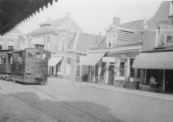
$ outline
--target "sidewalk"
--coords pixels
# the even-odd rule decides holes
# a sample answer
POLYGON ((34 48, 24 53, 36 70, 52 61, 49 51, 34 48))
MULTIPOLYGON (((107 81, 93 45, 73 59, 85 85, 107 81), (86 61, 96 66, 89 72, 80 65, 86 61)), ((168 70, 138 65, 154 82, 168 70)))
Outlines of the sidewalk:
MULTIPOLYGON (((140 96, 147 97, 151 98, 156 99, 164 100, 173 102, 173 95, 166 94, 160 93, 149 92, 145 91, 130 89, 120 87, 110 86, 112 85, 100 84, 96 83, 82 82, 73 82, 67 79, 60 79, 66 82, 70 82, 72 84, 79 85, 83 85, 83 86, 95 88, 105 90, 109 90, 117 92, 121 92, 129 94, 137 95, 140 96)), ((53 78, 57 78, 55 77, 50 77, 53 78)))

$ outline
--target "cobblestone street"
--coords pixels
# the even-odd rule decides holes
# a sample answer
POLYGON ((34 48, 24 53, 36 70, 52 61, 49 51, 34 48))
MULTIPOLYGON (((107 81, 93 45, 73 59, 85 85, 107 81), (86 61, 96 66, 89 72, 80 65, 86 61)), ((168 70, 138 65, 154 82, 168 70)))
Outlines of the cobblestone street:
MULTIPOLYGON (((21 121, 28 122, 32 121, 37 122, 52 122, 56 121, 61 122, 115 122, 161 122, 171 122, 172 119, 173 103, 171 100, 163 100, 144 96, 134 95, 131 90, 124 89, 132 93, 127 93, 121 91, 112 90, 113 86, 105 86, 106 89, 101 88, 102 84, 98 89, 99 84, 74 82, 69 81, 60 79, 49 78, 48 84, 43 86, 39 85, 26 85, 4 81, 1 81, 0 84, 1 88, 0 93, 1 100, 0 101, 0 120, 3 122, 19 122, 21 121)), ((150 93, 156 95, 160 94, 150 93)))

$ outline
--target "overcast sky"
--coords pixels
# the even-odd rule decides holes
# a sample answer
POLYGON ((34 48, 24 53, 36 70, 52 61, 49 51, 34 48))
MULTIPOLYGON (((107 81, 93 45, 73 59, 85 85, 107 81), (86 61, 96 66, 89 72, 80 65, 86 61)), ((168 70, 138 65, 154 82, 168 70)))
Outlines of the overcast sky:
POLYGON ((121 18, 121 23, 144 19, 146 18, 148 19, 152 17, 154 15, 158 8, 161 2, 160 0, 58 0, 58 2, 54 2, 52 6, 50 4, 49 6, 38 13, 31 18, 24 22, 19 26, 20 31, 24 34, 28 33, 34 29, 39 27, 38 24, 47 21, 48 16, 49 18, 50 16, 51 20, 59 18, 64 17, 66 12, 69 12, 71 17, 74 21, 83 31, 88 33, 99 34, 99 31, 101 31, 102 35, 105 34, 105 28, 111 24, 112 24, 113 18, 113 17, 117 16, 121 18))

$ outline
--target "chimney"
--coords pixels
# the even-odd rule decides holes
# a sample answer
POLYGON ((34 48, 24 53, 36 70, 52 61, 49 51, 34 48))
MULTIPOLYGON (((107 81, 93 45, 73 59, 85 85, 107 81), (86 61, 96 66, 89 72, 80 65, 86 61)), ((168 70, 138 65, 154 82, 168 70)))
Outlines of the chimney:
POLYGON ((118 17, 114 17, 113 20, 113 25, 120 25, 120 18, 118 17))
POLYGON ((47 19, 47 22, 51 20, 51 18, 49 16, 47 19))
POLYGON ((66 17, 70 17, 70 13, 68 12, 66 12, 66 17))

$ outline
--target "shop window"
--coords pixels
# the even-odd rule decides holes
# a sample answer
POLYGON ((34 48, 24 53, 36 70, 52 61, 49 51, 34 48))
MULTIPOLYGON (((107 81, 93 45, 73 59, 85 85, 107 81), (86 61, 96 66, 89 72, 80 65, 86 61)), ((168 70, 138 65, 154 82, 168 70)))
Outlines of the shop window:
POLYGON ((40 52, 36 52, 36 57, 35 55, 36 59, 41 60, 41 53, 40 52))
POLYGON ((167 36, 167 41, 166 39, 167 45, 173 44, 172 36, 167 36))
POLYGON ((124 76, 125 63, 125 61, 123 59, 120 63, 119 68, 120 75, 118 76, 124 76))
POLYGON ((134 58, 131 58, 130 61, 129 65, 130 63, 130 77, 134 77, 134 70, 133 66, 134 58))
POLYGON ((1 46, 0 44, 0 50, 4 49, 3 48, 2 44, 1 46))

